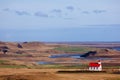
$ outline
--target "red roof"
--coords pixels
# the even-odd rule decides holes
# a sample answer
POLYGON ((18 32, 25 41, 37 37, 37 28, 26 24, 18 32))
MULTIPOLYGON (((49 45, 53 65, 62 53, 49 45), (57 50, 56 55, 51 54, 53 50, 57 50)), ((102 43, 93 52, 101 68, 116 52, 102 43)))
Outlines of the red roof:
POLYGON ((98 62, 101 62, 99 59, 98 62))
POLYGON ((92 67, 99 67, 101 65, 97 63, 89 63, 89 66, 92 67))

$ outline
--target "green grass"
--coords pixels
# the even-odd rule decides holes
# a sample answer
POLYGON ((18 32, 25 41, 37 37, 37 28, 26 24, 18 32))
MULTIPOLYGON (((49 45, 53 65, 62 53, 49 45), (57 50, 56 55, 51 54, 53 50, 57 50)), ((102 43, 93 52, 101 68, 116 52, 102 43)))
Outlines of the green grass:
POLYGON ((23 65, 0 65, 0 68, 27 68, 27 66, 23 65))
POLYGON ((58 47, 53 50, 55 50, 67 52, 71 52, 73 53, 76 52, 74 53, 81 52, 87 52, 93 50, 94 50, 94 48, 84 47, 58 47))
POLYGON ((120 69, 120 66, 103 66, 103 69, 120 69))
POLYGON ((17 65, 9 64, 10 61, 6 60, 0 60, 0 68, 27 68, 27 66, 23 65, 17 65))
MULTIPOLYGON (((87 64, 73 64, 69 65, 57 64, 39 64, 41 65, 31 66, 30 65, 31 70, 32 68, 39 69, 88 69, 89 67, 89 65, 87 64)), ((103 66, 103 69, 120 69, 120 66, 113 66, 111 67, 107 66, 103 66)))
POLYGON ((88 65, 83 64, 81 65, 77 64, 79 65, 66 65, 54 64, 43 64, 45 65, 40 65, 31 67, 31 68, 42 69, 40 68, 45 69, 83 69, 88 68, 88 65))
POLYGON ((2 64, 10 61, 4 60, 0 60, 0 64, 2 64))

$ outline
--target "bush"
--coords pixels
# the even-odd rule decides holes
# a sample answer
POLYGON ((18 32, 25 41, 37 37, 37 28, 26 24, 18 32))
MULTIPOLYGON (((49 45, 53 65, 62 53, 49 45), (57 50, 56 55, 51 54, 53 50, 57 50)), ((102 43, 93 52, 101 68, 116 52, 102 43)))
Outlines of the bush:
POLYGON ((21 44, 18 43, 17 47, 19 48, 23 48, 21 44))
POLYGON ((5 55, 8 51, 7 49, 3 49, 2 51, 5 55))

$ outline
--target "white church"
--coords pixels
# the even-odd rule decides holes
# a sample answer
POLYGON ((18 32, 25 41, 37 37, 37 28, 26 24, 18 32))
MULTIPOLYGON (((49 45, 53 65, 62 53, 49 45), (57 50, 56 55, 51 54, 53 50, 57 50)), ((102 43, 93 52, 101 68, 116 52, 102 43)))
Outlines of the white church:
POLYGON ((92 71, 102 71, 102 65, 100 59, 97 63, 95 62, 90 62, 89 65, 89 70, 92 71))

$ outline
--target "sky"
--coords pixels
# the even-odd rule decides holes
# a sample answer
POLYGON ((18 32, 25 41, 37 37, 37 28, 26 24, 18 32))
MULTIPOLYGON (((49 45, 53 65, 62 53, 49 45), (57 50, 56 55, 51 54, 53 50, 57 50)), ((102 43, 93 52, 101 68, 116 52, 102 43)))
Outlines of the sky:
POLYGON ((70 42, 74 41, 78 41, 82 42, 87 41, 120 41, 120 35, 119 37, 120 31, 120 0, 0 0, 0 41, 38 41, 53 42, 70 41, 70 42))

